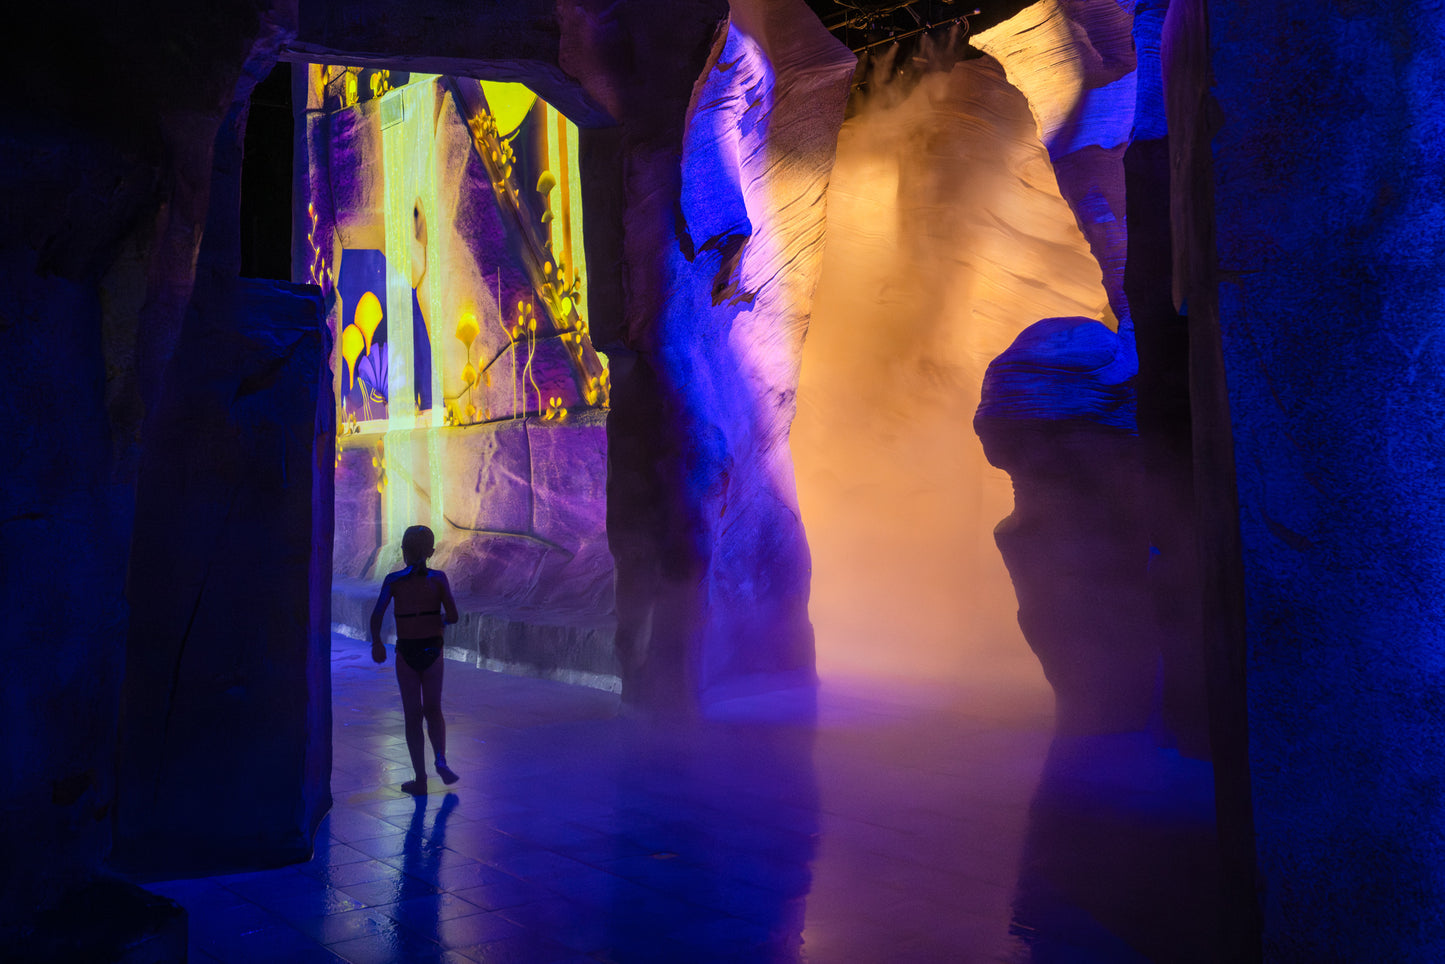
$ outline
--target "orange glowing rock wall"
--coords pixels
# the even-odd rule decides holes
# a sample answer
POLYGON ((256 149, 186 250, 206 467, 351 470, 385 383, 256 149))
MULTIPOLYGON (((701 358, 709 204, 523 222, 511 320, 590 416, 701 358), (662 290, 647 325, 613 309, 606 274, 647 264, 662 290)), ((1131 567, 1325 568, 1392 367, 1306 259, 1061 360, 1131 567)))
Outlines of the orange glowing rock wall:
POLYGON ((1097 261, 1060 191, 1028 103, 992 58, 982 57, 924 75, 910 91, 875 83, 842 130, 828 200, 827 248, 802 370, 792 442, 800 504, 814 563, 810 614, 816 628, 819 672, 824 675, 883 674, 950 682, 996 673, 1038 680, 1038 669, 1018 629, 1012 584, 993 541, 992 528, 1013 509, 1009 476, 988 465, 971 424, 985 368, 1024 328, 1046 316, 1085 316, 1114 324, 1097 261))

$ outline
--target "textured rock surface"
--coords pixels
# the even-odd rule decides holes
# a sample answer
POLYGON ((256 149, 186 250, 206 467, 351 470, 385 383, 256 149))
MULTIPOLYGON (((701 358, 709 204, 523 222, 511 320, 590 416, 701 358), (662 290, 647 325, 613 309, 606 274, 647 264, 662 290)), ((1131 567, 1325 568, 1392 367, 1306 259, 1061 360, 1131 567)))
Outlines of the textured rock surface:
POLYGON ((399 11, 393 4, 360 0, 340 4, 334 0, 300 0, 298 34, 289 47, 296 55, 319 62, 341 50, 349 53, 344 62, 362 65, 374 63, 391 68, 523 82, 578 121, 598 123, 606 119, 575 77, 557 66, 562 42, 557 5, 551 0, 525 0, 490 6, 482 16, 445 0, 420 0, 399 11))
MULTIPOLYGON (((463 611, 459 622, 446 630, 445 658, 463 661, 496 672, 548 679, 619 693, 621 684, 614 642, 616 620, 611 614, 527 613, 520 620, 483 612, 463 611)), ((338 633, 364 639, 377 591, 375 580, 336 576, 332 586, 332 617, 338 633)), ((389 611, 382 630, 383 639, 390 644, 396 637, 393 614, 389 611)), ((498 607, 496 597, 485 600, 487 606, 498 607)))
POLYGON ((1124 283, 1134 329, 1140 370, 1135 382, 1138 401, 1137 418, 1146 483, 1140 503, 1150 535, 1151 559, 1148 574, 1165 662, 1164 697, 1166 726, 1176 736, 1181 753, 1200 759, 1213 758, 1208 701, 1209 674, 1205 657, 1202 588, 1206 576, 1199 559, 1194 477, 1195 440, 1191 425, 1188 322, 1175 308, 1169 197, 1171 181, 1160 47, 1167 3, 1151 0, 1135 7, 1134 38, 1138 71, 1133 133, 1124 157, 1129 232, 1124 283))
MULTIPOLYGON (((813 680, 812 630, 807 618, 807 549, 797 517, 787 442, 802 338, 822 250, 823 196, 853 61, 801 3, 734 5, 730 22, 716 32, 711 52, 690 68, 698 80, 685 116, 663 114, 655 136, 633 147, 648 160, 628 169, 625 256, 637 259, 622 344, 638 354, 614 360, 613 414, 609 424, 609 540, 618 565, 618 645, 627 700, 685 711, 728 689, 813 680), (681 146, 681 175, 648 170, 681 146), (659 275, 643 268, 649 250, 666 252, 659 275)), ((679 108, 678 102, 654 99, 647 113, 679 108)))
POLYGON ((333 550, 335 571, 339 573, 368 573, 374 565, 382 540, 382 509, 379 488, 381 469, 376 463, 376 453, 370 446, 341 447, 337 454, 335 470, 335 517, 337 521, 333 550))
POLYGON ((469 613, 448 632, 449 657, 455 658, 452 647, 462 649, 466 657, 476 665, 490 670, 549 679, 616 692, 622 687, 614 643, 615 625, 610 617, 601 617, 587 624, 576 618, 556 625, 533 620, 513 620, 482 613, 469 613))
POLYGON ((1225 944, 1234 960, 1260 961, 1263 910, 1257 897, 1258 873, 1250 768, 1250 739, 1247 700, 1244 579, 1230 405, 1219 323, 1211 142, 1220 116, 1212 97, 1207 14, 1200 0, 1173 0, 1160 38, 1167 115, 1171 133, 1169 145, 1172 295, 1188 323, 1188 370, 1192 444, 1193 495, 1200 574, 1202 656, 1207 670, 1211 748, 1215 766, 1217 811, 1226 899, 1225 944))
POLYGON ((1028 958, 1034 961, 1199 964, 1243 960, 1227 950, 1220 922, 1223 897, 1214 821, 1213 772, 1208 763, 1161 752, 1144 733, 1110 736, 1054 737, 1029 809, 1029 827, 1020 864, 1011 929, 1029 949, 1028 958))
POLYGON ((586 404, 578 384, 576 368, 558 335, 534 339, 531 345, 525 340, 508 345, 485 369, 481 390, 475 393, 484 417, 499 418, 523 414, 536 415, 545 414, 553 397, 561 399, 561 407, 576 411, 586 404))
POLYGON ((1434 961, 1445 955, 1445 801, 1438 764, 1445 726, 1441 706, 1441 627, 1445 620, 1445 499, 1441 498, 1441 434, 1445 424, 1445 343, 1440 338, 1445 192, 1438 170, 1445 137, 1437 96, 1445 82, 1445 48, 1440 5, 1317 4, 1307 10, 1213 0, 1181 5, 1171 48, 1171 124, 1190 134, 1175 156, 1188 179, 1179 197, 1190 228, 1213 226, 1214 234, 1183 234, 1179 253, 1194 343, 1195 383, 1209 400, 1194 433, 1218 440, 1200 479, 1210 567, 1236 571, 1229 530, 1236 529, 1243 556, 1242 581, 1216 581, 1208 605, 1243 622, 1222 627, 1227 661, 1247 656, 1250 772, 1265 959, 1434 961), (1235 470, 1238 512, 1221 492, 1235 470), (1287 59, 1272 45, 1288 32, 1292 53, 1287 59))
POLYGON ((933 67, 911 86, 879 70, 842 129, 828 193, 828 240, 802 364, 798 412, 791 439, 800 503, 813 560, 810 614, 817 629, 820 672, 901 675, 933 681, 976 679, 981 667, 1039 680, 1038 668, 1019 633, 1011 583, 991 537, 994 525, 1011 510, 1012 494, 1007 475, 989 465, 971 425, 986 367, 1026 327, 1046 315, 1108 316, 1099 268, 1058 187, 1025 98, 1009 85, 996 61, 978 58, 933 67))
POLYGON ((1076 318, 1045 318, 1028 327, 990 364, 985 377, 978 413, 983 418, 1055 420, 1083 420, 1132 433, 1136 406, 1132 383, 1136 364, 1123 339, 1095 320, 1076 318))
POLYGON ((1014 484, 1015 510, 995 528, 995 541, 1013 580, 1020 627, 1056 694, 1056 726, 1061 735, 1079 735, 1139 731, 1148 728, 1154 708, 1160 653, 1144 571, 1148 561, 1148 540, 1135 506, 1140 486, 1136 435, 1083 420, 1004 419, 980 417, 975 424, 992 463, 1009 472, 1014 484))
POLYGON ((1142 481, 1137 436, 1133 430, 1133 360, 1116 335, 1100 323, 1075 317, 1042 320, 1029 328, 989 366, 975 427, 990 461, 1011 474, 1015 509, 995 530, 995 540, 1009 570, 1018 602, 1018 622, 1055 692, 1057 729, 1064 736, 1146 730, 1154 710, 1160 648, 1145 574, 1149 558, 1149 540, 1137 503, 1142 481))
POLYGON ((9 457, 0 504, 7 656, 3 703, 7 733, 0 786, 0 842, 6 855, 0 879, 0 939, 10 948, 10 932, 35 922, 35 913, 92 876, 109 846, 116 725, 128 611, 123 591, 145 410, 158 394, 189 296, 211 178, 212 150, 218 126, 245 81, 238 83, 257 37, 271 35, 278 18, 266 5, 222 2, 206 7, 39 7, 11 20, 15 68, 36 83, 33 91, 0 107, 0 152, 8 172, 0 248, 7 302, 0 334, 9 372, 0 393, 1 437, 9 457), (94 84, 74 68, 78 61, 100 63, 128 79, 122 84, 94 84), (57 53, 57 38, 67 38, 65 54, 57 53))
POLYGON ((1103 270, 1104 282, 1115 315, 1127 323, 1130 314, 1124 288, 1127 237, 1123 156, 1135 125, 1138 76, 1132 32, 1132 9, 1113 0, 1041 0, 1010 19, 971 38, 971 42, 1000 61, 1011 83, 1026 95, 1063 191, 1103 270))
POLYGON ((115 861, 132 870, 181 873, 277 864, 306 857, 315 824, 330 806, 329 641, 330 506, 329 479, 334 464, 328 339, 316 288, 248 280, 208 286, 194 304, 150 426, 140 477, 128 591, 132 609, 122 715, 115 861))

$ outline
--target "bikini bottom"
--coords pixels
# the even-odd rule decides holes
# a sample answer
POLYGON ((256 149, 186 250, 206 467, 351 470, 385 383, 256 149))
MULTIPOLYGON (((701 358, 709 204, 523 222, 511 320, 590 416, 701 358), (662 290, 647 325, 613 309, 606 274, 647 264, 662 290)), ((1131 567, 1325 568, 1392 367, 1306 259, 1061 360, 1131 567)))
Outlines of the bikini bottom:
POLYGON ((421 673, 428 669, 442 654, 443 636, 434 637, 413 639, 398 639, 396 643, 396 652, 414 672, 421 673))

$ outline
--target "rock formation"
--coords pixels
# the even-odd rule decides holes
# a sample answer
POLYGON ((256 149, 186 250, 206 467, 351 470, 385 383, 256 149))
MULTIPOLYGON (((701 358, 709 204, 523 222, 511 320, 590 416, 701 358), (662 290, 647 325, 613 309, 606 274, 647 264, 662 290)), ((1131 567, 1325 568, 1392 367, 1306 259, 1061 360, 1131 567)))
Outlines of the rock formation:
POLYGON ((628 313, 627 359, 618 364, 609 433, 609 537, 618 566, 618 643, 626 699, 681 711, 736 689, 813 681, 813 638, 807 615, 808 553, 796 508, 787 438, 794 411, 800 349, 821 256, 824 193, 853 60, 801 4, 737 4, 716 34, 687 111, 675 207, 658 207, 641 193, 645 182, 629 183, 628 252, 634 251, 633 219, 650 211, 652 235, 665 253, 660 275, 647 279, 636 309, 654 297, 655 317, 628 313))
POLYGON ((991 463, 1009 472, 1014 484, 1014 511, 995 529, 995 539, 1011 575, 1019 607, 1019 623, 1056 693, 1056 728, 1062 736, 1146 730, 1155 711, 1160 650, 1146 576, 1150 545, 1137 505, 1141 482, 1134 418, 1133 353, 1101 323, 1078 317, 1042 320, 1025 331, 989 368, 975 425, 991 463))
POLYGON ((306 859, 315 825, 330 807, 330 475, 333 463, 329 353, 319 292, 310 287, 244 279, 228 285, 210 285, 195 299, 162 393, 150 417, 140 475, 128 590, 131 612, 121 730, 114 863, 132 872, 211 873, 306 859))
POLYGON ((1015 17, 979 34, 975 43, 999 58, 1011 82, 1026 94, 1062 191, 1101 266, 1111 307, 1119 322, 1119 334, 1138 355, 1137 399, 1138 459, 1143 475, 1137 494, 1137 522, 1146 530, 1152 555, 1143 579, 1150 590, 1160 646, 1165 652, 1163 685, 1166 723, 1182 751, 1201 758, 1210 757, 1202 634, 1202 605, 1196 561, 1188 387, 1185 378, 1187 328, 1171 302, 1172 277, 1166 216, 1170 191, 1159 40, 1166 5, 1148 2, 1126 8, 1112 2, 1050 0, 1030 6, 1015 17))

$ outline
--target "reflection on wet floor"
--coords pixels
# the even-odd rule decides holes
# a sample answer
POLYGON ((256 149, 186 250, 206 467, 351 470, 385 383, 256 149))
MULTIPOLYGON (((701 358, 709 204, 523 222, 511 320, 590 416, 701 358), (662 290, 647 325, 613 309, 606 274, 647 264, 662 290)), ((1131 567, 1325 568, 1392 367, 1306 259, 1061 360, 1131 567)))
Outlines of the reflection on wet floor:
POLYGON ((1143 735, 1050 742, 1050 696, 1035 690, 952 695, 827 684, 815 700, 797 693, 733 702, 702 724, 656 726, 618 715, 615 696, 447 663, 448 758, 463 782, 413 800, 395 788, 410 775, 392 669, 371 665, 363 643, 334 639, 335 807, 323 825, 312 862, 277 870, 148 885, 182 903, 190 913, 192 960, 398 962, 1011 961, 1208 961, 1216 891, 1209 767, 1154 748, 1143 735))

